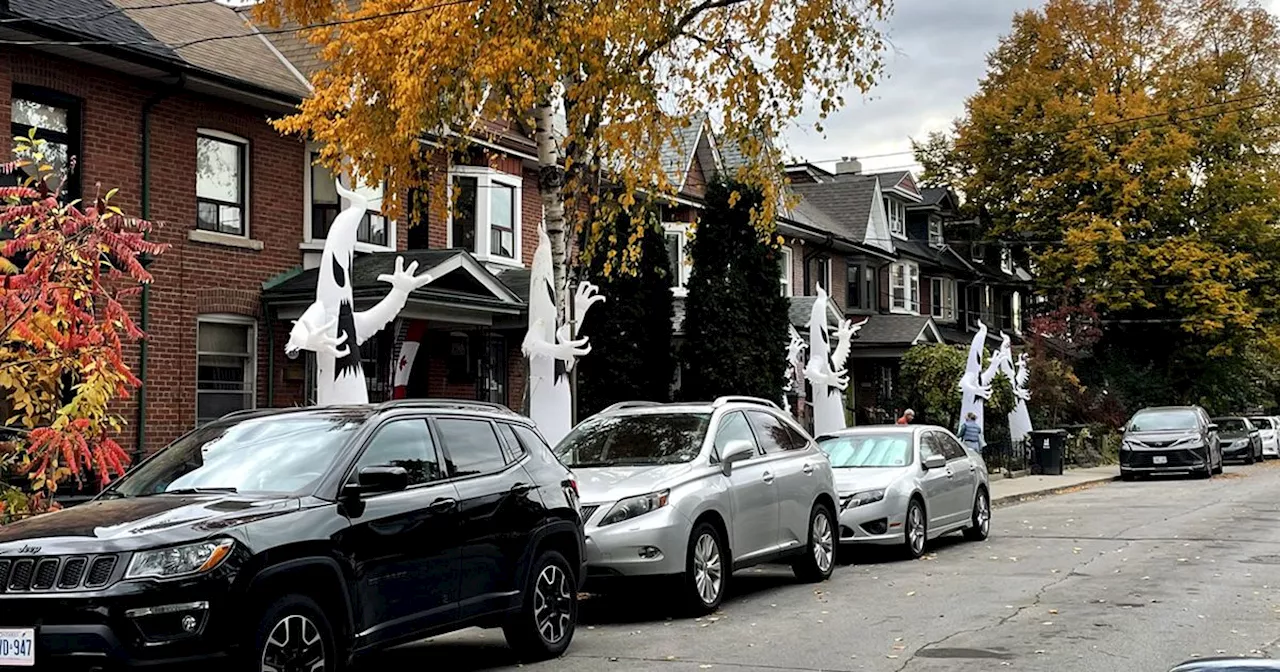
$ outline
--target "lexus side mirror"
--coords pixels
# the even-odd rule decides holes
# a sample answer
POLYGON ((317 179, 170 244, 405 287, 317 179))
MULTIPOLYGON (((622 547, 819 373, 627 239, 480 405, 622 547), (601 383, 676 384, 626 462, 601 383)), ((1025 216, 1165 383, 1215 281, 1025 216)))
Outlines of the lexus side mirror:
POLYGON ((725 448, 721 457, 721 461, 723 470, 726 475, 731 473, 733 463, 752 458, 756 453, 756 447, 752 442, 742 439, 729 441, 725 448))
POLYGON ((1217 424, 1212 424, 1212 423, 1207 426, 1207 430, 1210 432, 1217 432, 1219 428, 1217 424))
POLYGON ((927 471, 934 469, 942 468, 946 466, 946 459, 943 455, 932 454, 925 457, 922 462, 923 469, 927 471))
POLYGON ((357 475, 357 485, 354 492, 348 494, 376 494, 401 491, 407 489, 409 482, 409 478, 407 470, 401 467, 380 465, 366 467, 360 470, 357 475))

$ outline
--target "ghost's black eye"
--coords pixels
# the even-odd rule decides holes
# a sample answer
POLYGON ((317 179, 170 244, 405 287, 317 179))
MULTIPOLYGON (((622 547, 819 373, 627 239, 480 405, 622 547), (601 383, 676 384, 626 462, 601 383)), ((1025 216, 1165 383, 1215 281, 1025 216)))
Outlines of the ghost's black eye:
POLYGON ((336 257, 332 257, 332 270, 335 282, 340 288, 346 285, 345 269, 341 266, 336 257))

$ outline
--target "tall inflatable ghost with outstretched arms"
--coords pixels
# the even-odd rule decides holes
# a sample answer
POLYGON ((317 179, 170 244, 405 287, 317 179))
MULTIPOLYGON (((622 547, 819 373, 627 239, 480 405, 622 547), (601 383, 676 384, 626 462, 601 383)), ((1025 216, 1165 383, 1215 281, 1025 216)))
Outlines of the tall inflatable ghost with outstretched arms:
POLYGON ((783 408, 789 408, 788 394, 803 394, 804 371, 806 363, 804 355, 807 345, 794 326, 788 325, 789 339, 786 357, 787 365, 782 394, 783 408))
POLYGON ((811 386, 813 414, 813 431, 815 436, 840 430, 846 427, 842 392, 847 388, 849 380, 845 363, 850 351, 852 338, 860 328, 847 320, 841 322, 836 331, 838 340, 836 350, 832 352, 828 335, 827 311, 828 297, 825 289, 820 284, 817 289, 817 299, 814 303, 809 320, 809 359, 804 374, 811 386))
POLYGON ((337 192, 348 201, 349 206, 336 216, 325 240, 319 268, 315 300, 295 322, 285 347, 286 354, 292 358, 304 349, 315 352, 317 365, 316 396, 318 405, 351 404, 368 403, 368 393, 358 347, 393 320, 403 308, 410 293, 432 281, 430 274, 414 275, 418 265, 415 261, 405 268, 403 257, 397 257, 393 273, 380 275, 377 280, 391 284, 391 290, 379 303, 365 311, 355 312, 351 276, 358 227, 367 209, 367 198, 343 188, 341 182, 335 180, 337 192))
MULTIPOLYGON (((1029 377, 1028 356, 1025 352, 1019 356, 1014 365, 1011 350, 1004 362, 1004 371, 1011 381, 1016 402, 1014 409, 1009 414, 1009 424, 1012 441, 1018 443, 1027 437, 1033 429, 1027 404, 1030 398, 1030 393, 1027 387, 1029 377)), ((1006 344, 1009 338, 1005 337, 1006 344)))
MULTIPOLYGON (((529 327, 522 349, 530 364, 530 381, 529 402, 530 416, 548 442, 554 447, 572 428, 572 404, 569 374, 577 358, 591 353, 587 338, 577 338, 572 324, 558 324, 556 297, 549 237, 540 225, 538 246, 535 251, 530 275, 529 327)), ((605 300, 594 283, 580 282, 574 297, 574 317, 580 325, 591 305, 605 300)))

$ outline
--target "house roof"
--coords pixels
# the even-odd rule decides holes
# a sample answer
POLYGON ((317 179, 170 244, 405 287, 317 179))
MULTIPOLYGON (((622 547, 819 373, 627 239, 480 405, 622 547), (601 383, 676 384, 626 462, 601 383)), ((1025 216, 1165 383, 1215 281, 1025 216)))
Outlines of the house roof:
POLYGON ((906 170, 875 173, 868 173, 867 176, 876 178, 880 182, 881 190, 887 192, 892 191, 912 201, 918 202, 922 196, 911 172, 906 170))
MULTIPOLYGON (((296 22, 286 20, 281 22, 280 29, 270 29, 266 26, 259 26, 264 29, 263 36, 285 59, 305 77, 309 78, 323 68, 324 64, 320 56, 321 46, 311 43, 299 28, 296 22)), ((246 21, 252 23, 252 6, 236 9, 246 21)))
POLYGON ((923 342, 931 342, 940 343, 944 341, 931 317, 925 316, 898 314, 876 314, 869 317, 862 322, 855 345, 859 347, 874 346, 909 346, 923 342))
POLYGON ((129 17, 186 62, 194 66, 257 85, 263 88, 301 98, 308 96, 311 90, 305 80, 293 70, 269 42, 236 10, 218 3, 173 3, 167 6, 148 0, 110 0, 129 17), (206 36, 244 35, 240 38, 190 44, 206 36))
POLYGON ((819 183, 794 183, 792 189, 833 221, 837 222, 838 233, 860 243, 865 240, 874 200, 876 184, 874 180, 861 175, 840 175, 831 181, 819 183))
MULTIPOLYGON (((455 304, 520 312, 525 308, 525 300, 488 270, 466 251, 458 249, 434 249, 363 254, 355 257, 350 271, 353 294, 357 300, 376 300, 386 295, 388 284, 378 280, 378 276, 393 272, 396 258, 403 256, 406 266, 417 261, 417 273, 429 273, 434 277, 432 282, 410 294, 410 301, 455 304)), ((262 291, 263 300, 268 303, 286 303, 309 302, 314 296, 320 271, 317 267, 267 284, 262 291)))
MULTIPOLYGON (((790 296, 789 315, 790 324, 798 328, 807 326, 815 303, 819 299, 815 296, 790 296)), ((839 324, 843 317, 837 305, 828 296, 827 309, 828 325, 833 326, 839 324)))
POLYGON ((895 247, 898 252, 914 259, 955 274, 963 274, 967 275, 972 273, 972 267, 966 264, 948 247, 937 248, 925 241, 900 239, 895 241, 895 247))
POLYGON ((942 205, 944 200, 954 200, 954 196, 948 187, 929 187, 920 190, 921 199, 920 206, 937 206, 942 205))
POLYGON ((8 0, 8 10, 19 16, 101 40, 128 44, 131 48, 155 57, 176 61, 179 57, 169 46, 156 38, 130 16, 120 12, 112 0, 8 0))

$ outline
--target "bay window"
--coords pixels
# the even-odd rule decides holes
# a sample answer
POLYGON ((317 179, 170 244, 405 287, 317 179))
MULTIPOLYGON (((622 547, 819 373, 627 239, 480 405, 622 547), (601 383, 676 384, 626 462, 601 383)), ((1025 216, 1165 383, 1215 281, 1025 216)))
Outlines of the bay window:
POLYGON ((450 196, 452 205, 448 229, 448 247, 465 249, 482 260, 517 264, 521 263, 521 198, 522 178, 483 167, 457 166, 450 170, 450 196))
POLYGON ((916 264, 909 262, 899 262, 890 266, 891 311, 896 312, 918 314, 920 297, 919 278, 919 269, 916 264))
POLYGON ((935 318, 943 321, 952 322, 956 320, 956 284, 954 280, 949 278, 930 278, 931 296, 931 315, 935 318))
POLYGON ((940 218, 930 218, 928 226, 928 234, 930 244, 936 247, 940 247, 944 245, 943 224, 940 218))

